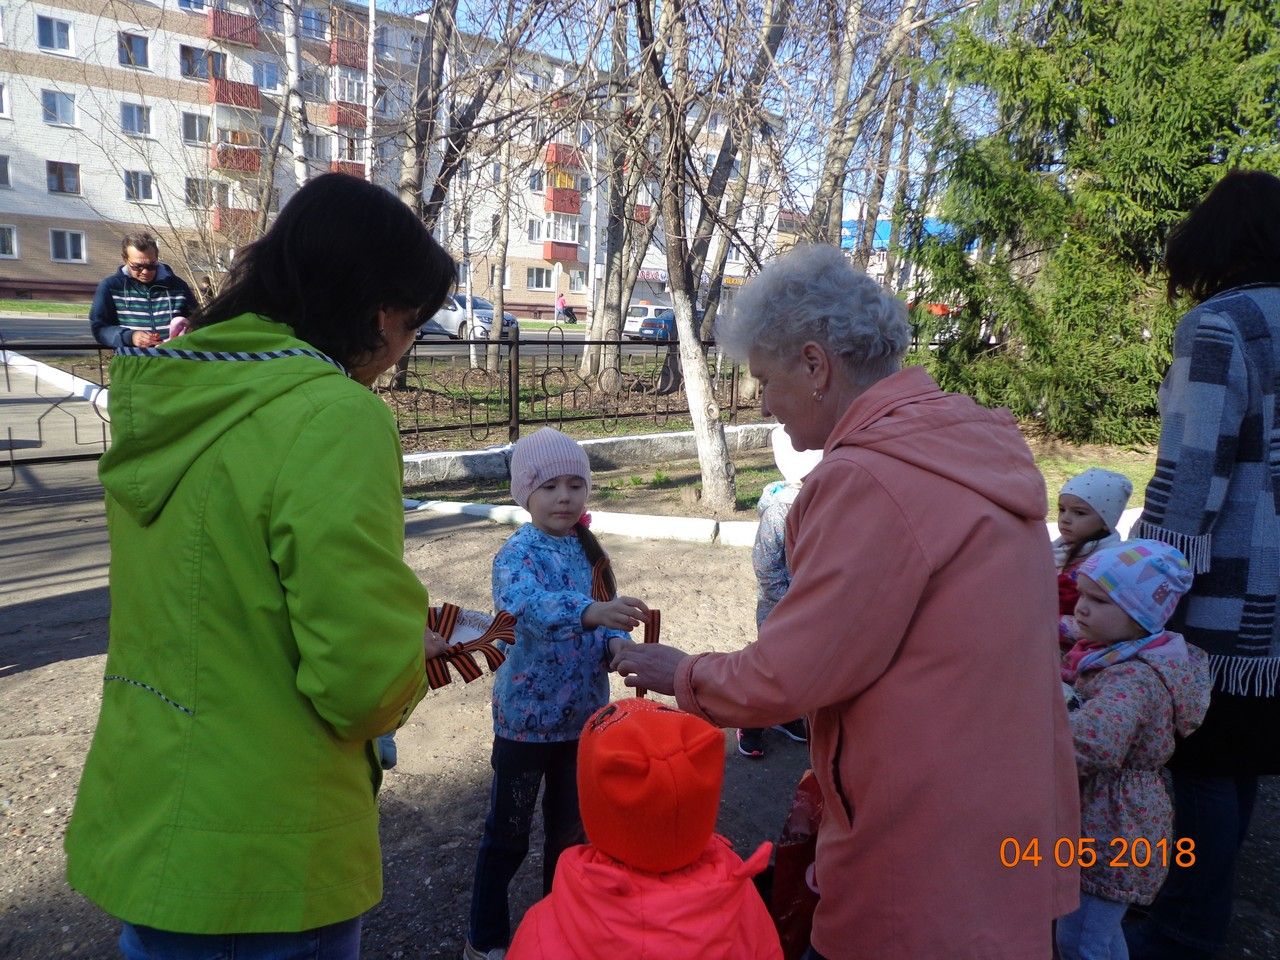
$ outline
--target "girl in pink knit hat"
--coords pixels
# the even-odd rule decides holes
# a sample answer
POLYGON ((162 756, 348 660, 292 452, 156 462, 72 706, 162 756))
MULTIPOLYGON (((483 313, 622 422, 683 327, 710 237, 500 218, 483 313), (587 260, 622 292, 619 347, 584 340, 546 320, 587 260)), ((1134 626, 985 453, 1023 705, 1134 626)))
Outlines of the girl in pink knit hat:
POLYGON ((513 448, 510 462, 512 498, 530 514, 530 522, 517 530, 498 552, 493 565, 494 607, 516 616, 516 642, 505 650, 506 661, 494 677, 493 710, 495 738, 492 756, 493 777, 489 810, 477 859, 465 960, 494 960, 504 955, 511 936, 507 888, 528 851, 530 830, 539 788, 543 787, 544 850, 543 865, 544 894, 549 893, 559 853, 584 839, 577 794, 577 752, 579 735, 588 717, 608 701, 608 666, 649 612, 643 600, 619 595, 605 552, 589 529, 585 507, 591 484, 589 460, 577 442, 557 430, 545 428, 521 439, 513 448))

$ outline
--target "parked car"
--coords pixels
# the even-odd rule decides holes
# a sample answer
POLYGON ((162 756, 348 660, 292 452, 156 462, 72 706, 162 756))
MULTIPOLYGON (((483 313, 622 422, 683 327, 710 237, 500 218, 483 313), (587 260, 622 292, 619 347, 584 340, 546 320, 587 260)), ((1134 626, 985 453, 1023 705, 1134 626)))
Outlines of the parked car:
POLYGON ((629 304, 624 320, 623 337, 630 339, 638 339, 640 335, 640 330, 643 323, 665 310, 671 310, 669 306, 644 302, 629 304))
MULTIPOLYGON (((447 298, 444 304, 418 332, 418 339, 442 335, 461 340, 468 339, 469 334, 473 339, 488 339, 493 321, 494 305, 482 297, 471 297, 473 326, 468 328, 467 298, 465 294, 454 294, 447 298)), ((515 316, 504 311, 502 336, 509 339, 516 330, 518 322, 515 316)))
MULTIPOLYGON (((647 340, 670 340, 675 341, 679 339, 678 326, 675 321, 675 314, 673 309, 666 307, 650 318, 643 320, 634 339, 647 340)), ((703 311, 698 308, 695 312, 695 323, 700 325, 703 317, 703 311)))

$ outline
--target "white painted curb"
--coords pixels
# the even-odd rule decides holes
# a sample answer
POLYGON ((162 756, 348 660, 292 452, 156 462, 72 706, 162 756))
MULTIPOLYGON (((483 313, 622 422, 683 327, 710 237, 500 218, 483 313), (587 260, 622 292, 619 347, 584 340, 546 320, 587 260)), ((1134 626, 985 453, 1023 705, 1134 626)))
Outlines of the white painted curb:
POLYGON ((35 377, 38 383, 42 380, 68 392, 73 397, 88 401, 101 410, 106 410, 108 402, 108 389, 102 386, 80 378, 57 368, 12 351, 0 350, 0 364, 6 364, 19 368, 27 368, 31 375, 35 377))

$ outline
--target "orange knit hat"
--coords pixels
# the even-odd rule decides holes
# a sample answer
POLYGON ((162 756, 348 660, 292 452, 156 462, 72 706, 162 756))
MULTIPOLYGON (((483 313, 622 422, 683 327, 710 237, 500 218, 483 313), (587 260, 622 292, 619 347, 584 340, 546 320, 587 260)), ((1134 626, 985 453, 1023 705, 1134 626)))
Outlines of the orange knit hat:
POLYGON ((702 853, 714 832, 724 772, 724 739, 720 730, 691 714, 645 699, 628 699, 605 705, 586 721, 579 744, 577 777, 581 815, 589 840, 601 851, 635 868, 649 872, 667 872, 689 865, 702 853))

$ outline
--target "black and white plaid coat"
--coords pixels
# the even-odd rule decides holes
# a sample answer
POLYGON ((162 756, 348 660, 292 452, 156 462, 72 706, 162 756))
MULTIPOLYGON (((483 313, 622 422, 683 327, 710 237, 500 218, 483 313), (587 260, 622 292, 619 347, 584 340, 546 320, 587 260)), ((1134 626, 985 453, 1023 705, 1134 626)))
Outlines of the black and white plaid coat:
POLYGON ((1216 689, 1234 695, 1275 697, 1280 667, 1280 639, 1277 600, 1280 581, 1280 426, 1277 416, 1277 376, 1280 372, 1280 286, 1255 285, 1224 291, 1194 308, 1181 319, 1175 333, 1173 362, 1160 389, 1161 428, 1156 473, 1147 488, 1144 512, 1130 536, 1164 540, 1185 552, 1197 576, 1192 588, 1168 625, 1209 654, 1216 689))

